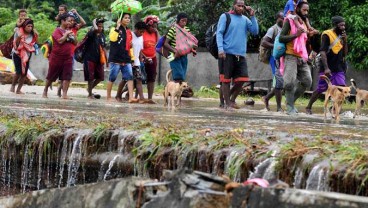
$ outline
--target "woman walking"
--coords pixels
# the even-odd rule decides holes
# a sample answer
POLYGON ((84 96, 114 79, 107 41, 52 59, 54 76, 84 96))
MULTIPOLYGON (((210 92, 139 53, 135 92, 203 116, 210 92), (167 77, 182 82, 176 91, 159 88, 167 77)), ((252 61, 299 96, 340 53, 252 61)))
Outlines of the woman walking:
POLYGON ((32 19, 29 18, 24 20, 20 27, 15 29, 14 39, 13 44, 13 60, 15 68, 15 73, 11 87, 10 91, 19 94, 25 94, 21 90, 22 87, 26 78, 29 67, 30 59, 32 54, 35 50, 34 46, 37 42, 38 38, 38 34, 34 30, 34 25, 32 19), (18 82, 18 86, 15 92, 15 87, 18 82))

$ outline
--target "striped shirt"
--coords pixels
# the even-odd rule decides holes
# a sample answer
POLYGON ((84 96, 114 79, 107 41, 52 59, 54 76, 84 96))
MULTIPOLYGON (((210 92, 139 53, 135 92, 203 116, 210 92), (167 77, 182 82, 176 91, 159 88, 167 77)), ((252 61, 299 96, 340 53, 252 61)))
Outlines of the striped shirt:
MULTIPOLYGON (((166 36, 168 40, 169 39, 170 40, 170 44, 174 49, 176 46, 176 27, 174 26, 172 26, 169 30, 166 36)), ((184 26, 184 29, 189 32, 190 32, 190 29, 186 26, 184 26)))

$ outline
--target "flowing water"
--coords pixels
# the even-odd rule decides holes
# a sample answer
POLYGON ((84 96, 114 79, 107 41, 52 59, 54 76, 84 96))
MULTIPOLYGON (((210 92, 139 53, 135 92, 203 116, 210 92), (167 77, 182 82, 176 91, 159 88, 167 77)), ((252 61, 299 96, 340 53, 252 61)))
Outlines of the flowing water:
MULTIPOLYGON (((71 186, 133 175, 160 179, 163 169, 187 168, 205 171, 217 175, 228 175, 233 181, 238 182, 253 178, 263 178, 270 181, 288 178, 282 178, 284 171, 277 168, 280 164, 277 159, 279 152, 278 147, 291 141, 295 138, 307 138, 311 140, 322 137, 338 139, 339 141, 358 142, 363 146, 367 145, 366 140, 368 119, 364 117, 354 120, 350 116, 349 112, 344 114, 340 123, 323 119, 321 115, 308 116, 302 113, 296 117, 290 117, 283 114, 263 111, 262 106, 246 107, 238 111, 226 111, 216 108, 218 102, 184 101, 184 108, 174 111, 168 111, 157 105, 145 105, 107 104, 100 102, 86 106, 79 101, 70 101, 67 106, 56 103, 47 103, 32 101, 25 103, 4 103, 2 110, 15 113, 21 116, 31 116, 54 119, 61 117, 67 117, 82 123, 86 120, 92 120, 97 124, 88 128, 79 128, 75 126, 64 128, 59 132, 52 130, 43 134, 35 141, 17 145, 11 142, 12 138, 6 138, 8 142, 0 150, 0 195, 10 195, 40 189, 71 186), (158 153, 161 157, 151 161, 149 154, 137 155, 136 150, 141 144, 139 137, 143 132, 137 132, 133 129, 127 130, 123 127, 111 129, 102 140, 96 141, 93 129, 105 118, 112 118, 129 122, 150 122, 152 127, 176 125, 200 130, 211 129, 205 133, 204 137, 212 136, 233 129, 243 128, 241 135, 248 138, 257 138, 268 144, 270 154, 257 157, 250 157, 247 153, 248 146, 230 146, 219 149, 215 148, 216 142, 208 146, 196 147, 184 147, 177 149, 170 147, 158 153)), ((324 162, 314 162, 314 156, 304 155, 302 161, 292 165, 289 170, 285 170, 290 177, 289 185, 296 188, 324 191, 339 191, 349 193, 348 188, 343 189, 340 185, 334 188, 330 167, 324 162)), ((368 195, 364 190, 360 195, 368 195)), ((7 129, 4 125, 0 129, 7 129)), ((5 130, 0 130, 4 135, 5 130)), ((147 148, 147 152, 153 151, 147 148)))

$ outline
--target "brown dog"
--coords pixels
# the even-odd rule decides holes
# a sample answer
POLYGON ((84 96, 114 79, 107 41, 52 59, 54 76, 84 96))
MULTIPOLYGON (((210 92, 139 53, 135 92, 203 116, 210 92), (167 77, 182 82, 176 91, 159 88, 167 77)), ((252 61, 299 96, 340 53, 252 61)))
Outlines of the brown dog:
POLYGON ((170 95, 171 97, 171 103, 172 109, 175 109, 175 106, 178 106, 182 105, 181 104, 181 97, 183 90, 187 89, 188 87, 188 86, 187 82, 178 82, 170 81, 171 70, 169 70, 166 74, 166 79, 167 83, 165 87, 164 95, 164 99, 165 101, 164 106, 168 106, 168 100, 170 95), (177 101, 176 105, 175 105, 174 100, 176 96, 177 100, 177 101))
POLYGON ((333 103, 333 109, 332 114, 336 114, 334 116, 335 120, 339 121, 340 119, 339 115, 341 110, 342 105, 345 100, 346 97, 350 96, 351 87, 345 87, 332 85, 330 80, 327 76, 323 75, 320 78, 324 79, 328 84, 328 88, 325 94, 324 109, 324 115, 326 120, 327 107, 329 99, 330 97, 333 103))
POLYGON ((354 114, 354 118, 358 115, 360 114, 361 109, 364 105, 365 103, 368 99, 368 92, 367 90, 363 90, 358 88, 357 87, 356 83, 354 79, 351 79, 351 82, 352 86, 356 91, 356 108, 354 114))

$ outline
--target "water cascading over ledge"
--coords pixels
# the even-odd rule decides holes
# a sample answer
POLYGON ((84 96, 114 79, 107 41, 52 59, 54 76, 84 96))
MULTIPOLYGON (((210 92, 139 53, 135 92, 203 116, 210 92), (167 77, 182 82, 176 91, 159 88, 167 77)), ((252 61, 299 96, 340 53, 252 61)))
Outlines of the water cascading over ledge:
POLYGON ((51 125, 47 127, 41 127, 44 121, 35 121, 29 120, 24 123, 16 118, 11 122, 0 126, 1 147, 0 152, 0 195, 9 195, 48 188, 71 186, 129 176, 133 175, 143 177, 160 179, 164 169, 177 169, 185 167, 218 175, 228 175, 232 180, 240 182, 250 178, 264 178, 270 181, 274 181, 278 179, 285 181, 292 187, 311 190, 332 191, 357 195, 367 196, 367 164, 360 161, 367 161, 367 154, 359 143, 353 143, 345 144, 334 140, 302 138, 289 138, 290 142, 284 143, 278 142, 277 138, 266 133, 255 133, 242 129, 238 129, 222 132, 214 132, 181 128, 173 126, 144 126, 134 131, 123 128, 117 129, 112 129, 108 126, 100 125, 94 129, 84 129, 72 128, 62 125, 51 125))

